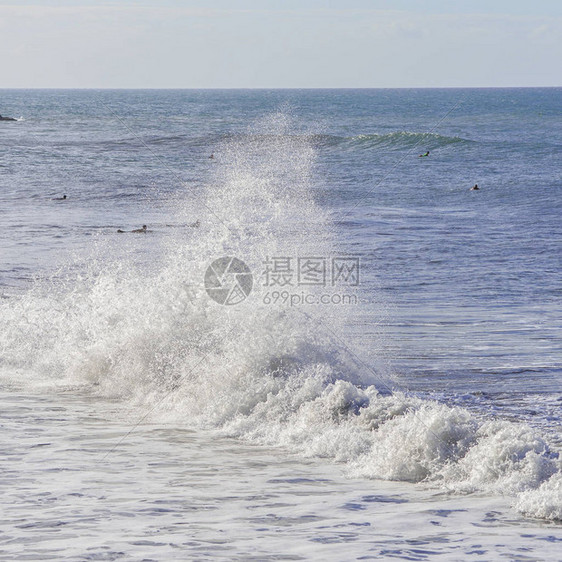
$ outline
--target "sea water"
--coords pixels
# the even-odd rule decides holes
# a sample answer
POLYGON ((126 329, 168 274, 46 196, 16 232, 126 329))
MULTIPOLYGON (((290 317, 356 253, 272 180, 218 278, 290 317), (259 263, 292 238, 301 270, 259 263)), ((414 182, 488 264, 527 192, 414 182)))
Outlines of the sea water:
POLYGON ((1 469, 0 558, 7 560, 198 560, 501 559, 558 559, 562 537, 561 414, 561 201, 562 89, 506 89, 502 90, 103 91, 1 90, 0 113, 19 118, 0 126, 0 339, 1 469), (146 223, 148 233, 131 233, 146 223))

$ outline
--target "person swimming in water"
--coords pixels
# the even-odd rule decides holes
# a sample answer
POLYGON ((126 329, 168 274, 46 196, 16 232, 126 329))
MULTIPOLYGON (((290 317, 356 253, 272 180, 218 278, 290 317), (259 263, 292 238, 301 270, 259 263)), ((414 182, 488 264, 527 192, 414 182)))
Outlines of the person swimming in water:
POLYGON ((142 228, 138 229, 135 229, 131 231, 125 231, 121 229, 119 229, 118 228, 117 233, 125 233, 129 232, 134 233, 142 233, 151 232, 147 230, 147 225, 143 225, 142 228))
POLYGON ((53 198, 52 200, 58 201, 62 201, 67 199, 67 195, 66 194, 61 197, 57 198, 53 198))
POLYGON ((430 152, 428 151, 423 154, 420 154, 419 157, 425 157, 429 156, 430 152))
POLYGON ((476 183, 474 186, 470 188, 471 192, 473 190, 480 190, 480 189, 476 183))

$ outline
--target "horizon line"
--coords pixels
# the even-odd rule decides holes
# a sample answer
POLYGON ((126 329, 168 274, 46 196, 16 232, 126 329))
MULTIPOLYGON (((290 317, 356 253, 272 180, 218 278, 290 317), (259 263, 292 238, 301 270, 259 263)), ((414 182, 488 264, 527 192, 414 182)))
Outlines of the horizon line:
POLYGON ((0 91, 9 90, 105 90, 109 91, 120 90, 136 90, 141 91, 152 90, 156 91, 163 90, 218 91, 232 91, 236 90, 243 91, 256 90, 254 91, 275 90, 283 91, 290 90, 401 90, 448 90, 471 89, 475 90, 506 89, 557 89, 562 88, 562 85, 553 86, 539 85, 531 86, 403 86, 355 87, 351 86, 337 87, 89 87, 59 87, 55 86, 45 87, 27 87, 23 86, 13 87, 0 87, 0 91))

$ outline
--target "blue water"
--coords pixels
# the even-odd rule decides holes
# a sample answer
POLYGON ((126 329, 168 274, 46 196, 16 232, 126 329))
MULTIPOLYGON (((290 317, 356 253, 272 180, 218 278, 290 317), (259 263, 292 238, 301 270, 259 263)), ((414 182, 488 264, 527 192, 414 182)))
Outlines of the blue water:
MULTIPOLYGON (((168 202, 176 193, 202 190, 215 163, 207 158, 226 139, 252 135, 251 123, 279 109, 292 116, 292 135, 305 137, 317 152, 312 187, 318 202, 331 212, 337 234, 347 250, 362 257, 364 299, 384 300, 393 310, 387 319, 370 318, 368 306, 363 307, 360 335, 354 337, 357 349, 368 348, 370 326, 383 324, 388 335, 386 355, 408 387, 456 386, 458 380, 476 390, 560 392, 561 322, 561 162, 562 128, 561 89, 439 90, 137 91, 2 90, 1 113, 23 118, 22 122, 2 122, 1 199, 2 257, 0 279, 3 288, 18 287, 55 266, 62 250, 81 249, 95 232, 137 227, 146 221, 161 232, 167 224, 168 202), (63 205, 50 199, 65 193, 69 199, 63 205), (479 192, 468 191, 475 182, 482 188, 479 192), (429 158, 417 157, 429 149, 429 158)), ((193 220, 219 221, 208 209, 193 208, 193 220)))
MULTIPOLYGON (((149 414, 165 427, 221 429, 230 437, 344 463, 356 477, 441 483, 445 489, 513 495, 538 488, 551 475, 562 439, 560 428, 562 400, 562 167, 562 88, 547 89, 134 91, 120 90, 0 90, 0 114, 19 118, 17 122, 0 122, 0 288, 3 334, 0 338, 1 385, 9 413, 28 392, 56 392, 46 404, 58 409, 56 393, 63 384, 68 411, 87 412, 93 399, 105 424, 121 423, 124 435, 132 427, 111 412, 115 399, 149 414), (359 303, 348 307, 281 309, 265 318, 257 285, 259 258, 281 247, 288 256, 360 257, 359 303), (242 305, 222 308, 208 299, 200 306, 191 299, 218 247, 234 253, 254 267, 254 291, 242 305), (537 432, 535 438, 515 429, 505 438, 506 448, 485 441, 505 434, 484 424, 510 422, 537 432), (401 440, 421 443, 415 452, 432 459, 413 468, 400 456, 401 440), (535 481, 518 464, 531 448, 539 457, 535 481), (501 486, 479 466, 490 462, 491 472, 504 470, 508 458, 515 463, 501 486), (367 388, 372 384, 388 398, 376 413, 365 414, 377 401, 367 388), (152 231, 145 235, 118 234, 145 225, 152 231), (458 462, 471 477, 446 472, 458 462), (468 410, 471 422, 457 416, 456 405, 468 410), (424 437, 416 433, 417 421, 432 431, 424 437), (387 421, 390 433, 372 437, 387 421), (386 464, 377 462, 381 451, 389 451, 386 464), (340 361, 359 373, 348 376, 340 361), (419 404, 435 403, 429 414, 419 404), (469 457, 478 448, 482 461, 469 457), (434 438, 445 446, 436 453, 434 438), (396 451, 389 445, 396 430, 396 451), (199 368, 201 356, 211 363, 199 368)), ((520 501, 522 512, 546 519, 561 518, 541 498, 556 497, 552 487, 520 501)), ((146 433, 122 459, 138 463, 146 433)), ((254 454, 232 445, 243 465, 254 454)), ((20 415, 7 413, 7 427, 19 425, 20 415)), ((409 491, 397 504, 414 501, 409 491)), ((311 530, 310 541, 318 541, 318 530, 311 530)), ((182 441, 174 436, 171 451, 182 441)))

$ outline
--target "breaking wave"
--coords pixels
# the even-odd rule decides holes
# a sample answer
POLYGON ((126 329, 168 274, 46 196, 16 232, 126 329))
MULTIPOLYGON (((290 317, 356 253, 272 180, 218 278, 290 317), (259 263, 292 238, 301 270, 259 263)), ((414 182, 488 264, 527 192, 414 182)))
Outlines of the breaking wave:
MULTIPOLYGON (((26 295, 0 300, 0 371, 4 385, 62 389, 78 387, 131 404, 155 421, 216 428, 231 436, 254 443, 283 446, 303 455, 323 457, 344 464, 348 475, 425 483, 445 490, 465 493, 480 491, 510 495, 519 511, 537 517, 561 520, 562 486, 559 456, 540 435, 522 423, 478 418, 468 410, 398 392, 380 392, 391 384, 351 354, 345 345, 346 312, 338 307, 319 307, 312 312, 264 302, 257 288, 237 306, 221 306, 208 297, 203 282, 209 263, 222 256, 237 256, 249 266, 257 280, 268 256, 340 255, 341 251, 326 212, 313 201, 311 184, 315 139, 291 134, 290 118, 278 113, 257 124, 258 133, 223 141, 221 165, 213 167, 216 175, 194 205, 201 210, 201 228, 178 231, 164 247, 164 266, 138 267, 132 262, 111 260, 111 242, 99 243, 93 258, 79 274, 61 271, 54 279, 39 281, 26 295)), ((393 133, 337 141, 365 144, 419 142, 418 133, 393 133)), ((178 208, 174 221, 189 223, 193 214, 194 194, 186 194, 184 208, 178 208)), ((428 137, 436 142, 463 142, 436 135, 428 137)))
POLYGON ((398 149, 408 149, 413 148, 419 145, 430 150, 443 147, 454 144, 471 143, 472 141, 458 137, 452 137, 440 135, 435 133, 423 132, 398 131, 382 134, 366 134, 350 137, 319 137, 320 144, 324 138, 328 145, 332 143, 338 145, 343 145, 350 148, 365 149, 381 148, 398 149))
MULTIPOLYGON (((318 150, 334 148, 354 150, 381 149, 409 149, 420 145, 430 150, 457 144, 469 144, 475 141, 455 136, 446 136, 435 133, 403 131, 375 134, 363 134, 350 137, 326 134, 300 134, 289 132, 285 140, 291 139, 295 144, 304 143, 318 150)), ((264 145, 283 141, 283 134, 279 139, 276 132, 251 132, 246 133, 196 136, 184 134, 141 136, 131 136, 110 140, 84 142, 83 138, 72 141, 58 142, 57 146, 73 145, 98 146, 106 150, 114 150, 123 147, 135 147, 150 146, 173 149, 179 148, 206 149, 210 147, 221 147, 226 144, 244 142, 247 147, 260 147, 264 145)))

